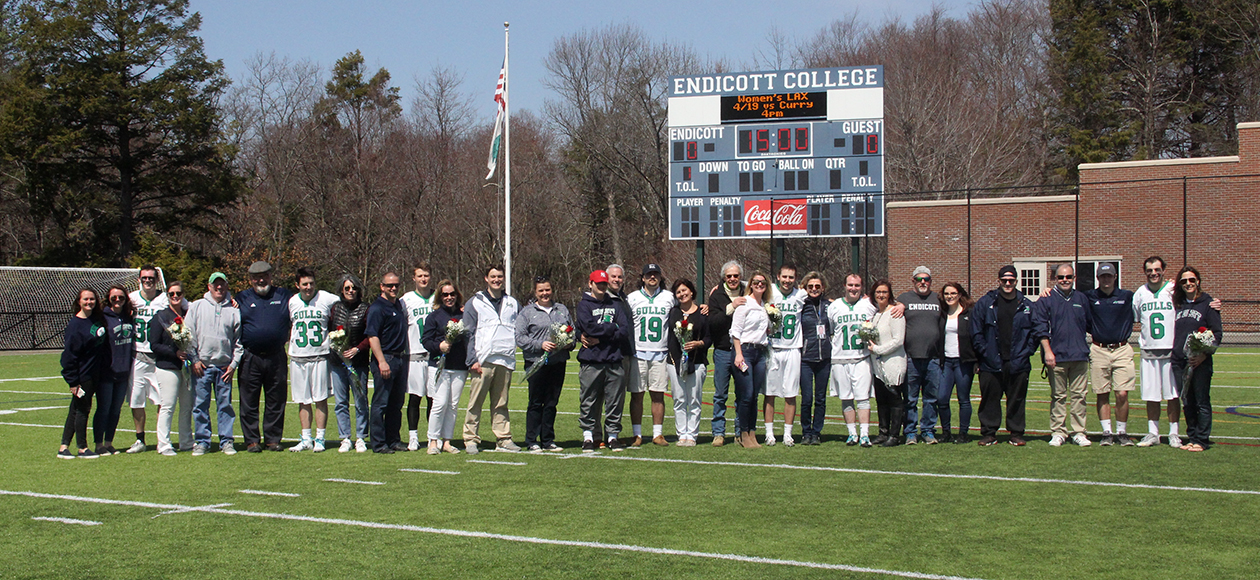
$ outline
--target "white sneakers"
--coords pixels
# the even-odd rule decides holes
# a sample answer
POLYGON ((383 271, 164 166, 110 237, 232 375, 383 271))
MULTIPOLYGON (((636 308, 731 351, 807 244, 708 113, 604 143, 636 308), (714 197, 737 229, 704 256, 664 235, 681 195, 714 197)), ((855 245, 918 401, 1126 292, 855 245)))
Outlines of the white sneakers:
POLYGON ((353 448, 353 442, 348 438, 343 438, 338 451, 341 453, 345 453, 351 451, 353 448))
POLYGON ((796 443, 790 434, 785 434, 784 437, 783 442, 786 447, 793 447, 796 443))
POLYGON ((1050 446, 1055 447, 1059 447, 1063 445, 1066 440, 1064 436, 1057 434, 1053 435, 1049 443, 1050 446))
POLYGON ((131 454, 143 452, 147 450, 147 446, 143 442, 136 440, 131 447, 130 446, 125 452, 131 454))
POLYGON ((1148 433, 1143 438, 1137 445, 1139 447, 1149 447, 1154 446, 1159 444, 1160 440, 1158 434, 1148 433))
POLYGON ((768 446, 772 446, 776 445, 777 441, 772 433, 767 433, 765 440, 764 445, 768 446))
POLYGON ((368 451, 365 441, 361 437, 355 441, 355 451, 359 453, 363 453, 368 451))
POLYGON ((299 452, 308 450, 312 450, 314 448, 313 444, 311 440, 303 439, 296 445, 288 449, 291 452, 299 452))
POLYGON ((313 452, 317 453, 325 451, 325 440, 321 438, 316 438, 313 442, 313 452))
POLYGON ((236 454, 237 452, 234 447, 234 444, 230 441, 222 441, 220 444, 220 451, 225 455, 231 456, 236 454))
POLYGON ((408 447, 408 451, 417 451, 420 445, 417 436, 414 435, 410 437, 408 447))
POLYGON ((1178 434, 1169 434, 1169 445, 1170 447, 1179 449, 1182 445, 1182 441, 1178 434))
POLYGON ((1072 441, 1077 445, 1081 447, 1087 447, 1091 445, 1091 443, 1087 436, 1082 433, 1077 433, 1072 436, 1072 441))

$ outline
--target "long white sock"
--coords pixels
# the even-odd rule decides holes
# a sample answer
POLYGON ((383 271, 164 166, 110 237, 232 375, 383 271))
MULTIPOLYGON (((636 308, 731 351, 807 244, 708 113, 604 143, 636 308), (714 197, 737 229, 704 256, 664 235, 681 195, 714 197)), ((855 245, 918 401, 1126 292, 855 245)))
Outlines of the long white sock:
POLYGON ((1107 419, 1105 420, 1100 420, 1102 427, 1103 433, 1107 435, 1111 434, 1111 420, 1107 419))
POLYGON ((642 428, 641 424, 633 424, 632 427, 633 435, 636 437, 641 437, 642 433, 642 428))
POLYGON ((1179 435, 1179 422, 1169 422, 1169 435, 1171 436, 1175 435, 1179 435))
POLYGON ((653 424, 652 427, 653 434, 653 438, 662 436, 663 432, 663 424, 653 424))
POLYGON ((593 441, 593 432, 589 430, 584 430, 583 433, 583 440, 586 441, 593 441))
POLYGON ((848 422, 850 423, 846 423, 847 431, 850 436, 855 436, 857 433, 857 428, 855 423, 848 422))
POLYGON ((418 430, 410 430, 408 431, 409 435, 409 440, 414 441, 418 440, 418 430))
POLYGON ((325 439, 326 429, 316 429, 316 436, 315 434, 316 439, 325 439))
POLYGON ((1149 433, 1158 436, 1159 434, 1159 422, 1152 420, 1148 420, 1148 427, 1149 433))
POLYGON ((1127 422, 1120 421, 1116 420, 1116 429, 1117 433, 1122 434, 1127 434, 1127 422))
POLYGON ((303 441, 307 441, 311 440, 311 429, 301 429, 301 438, 303 441))
POLYGON ((869 437, 870 427, 870 423, 862 423, 860 426, 860 433, 862 437, 869 437))
POLYGON ((770 437, 774 437, 774 432, 773 427, 774 423, 772 422, 764 422, 765 428, 765 433, 770 437))
POLYGON ((784 439, 792 439, 792 433, 793 425, 790 423, 785 423, 783 426, 783 435, 784 439))

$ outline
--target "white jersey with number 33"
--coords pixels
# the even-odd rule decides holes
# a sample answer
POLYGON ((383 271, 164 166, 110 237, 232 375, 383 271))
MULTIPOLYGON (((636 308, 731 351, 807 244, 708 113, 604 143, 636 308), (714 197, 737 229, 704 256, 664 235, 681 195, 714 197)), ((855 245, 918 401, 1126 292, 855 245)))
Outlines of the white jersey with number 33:
POLYGON ((641 288, 625 297, 632 313, 635 348, 635 352, 663 352, 667 350, 668 333, 671 329, 666 328, 666 319, 671 308, 677 303, 671 292, 661 289, 654 295, 650 296, 641 288))
POLYGON ((1143 284, 1134 294, 1133 303, 1134 314, 1141 326, 1140 347, 1143 351, 1150 350, 1172 349, 1174 345, 1173 327, 1176 312, 1172 301, 1172 284, 1168 281, 1164 281, 1158 291, 1152 292, 1147 284, 1143 284))
POLYGON ((288 347, 288 355, 296 357, 311 357, 325 355, 330 352, 328 337, 328 321, 331 308, 339 299, 329 292, 319 290, 309 303, 303 300, 301 294, 296 294, 290 298, 288 305, 291 323, 290 337, 288 347))

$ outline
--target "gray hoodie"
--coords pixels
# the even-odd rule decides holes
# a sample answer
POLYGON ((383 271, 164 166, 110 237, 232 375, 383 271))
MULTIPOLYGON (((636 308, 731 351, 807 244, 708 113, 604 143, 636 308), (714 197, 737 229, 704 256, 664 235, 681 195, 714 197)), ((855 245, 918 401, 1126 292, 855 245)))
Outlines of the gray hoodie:
POLYGON ((185 317, 185 323, 192 335, 188 352, 191 360, 198 361, 210 366, 225 368, 230 364, 233 369, 238 367, 244 351, 244 346, 240 343, 241 323, 239 308, 232 306, 232 296, 227 294, 222 302, 215 302, 208 291, 203 297, 192 303, 185 317))

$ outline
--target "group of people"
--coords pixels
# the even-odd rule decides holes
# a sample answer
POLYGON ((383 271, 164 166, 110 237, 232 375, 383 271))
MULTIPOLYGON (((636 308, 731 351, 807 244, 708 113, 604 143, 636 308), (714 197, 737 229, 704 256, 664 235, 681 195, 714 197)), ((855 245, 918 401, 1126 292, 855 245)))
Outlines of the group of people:
POLYGON ((550 279, 534 277, 531 300, 524 306, 504 291, 504 269, 495 265, 484 270, 485 288, 466 300, 453 280, 432 281, 432 269, 423 262, 412 270, 413 289, 401 294, 402 279, 393 271, 381 277, 374 301, 354 275, 342 275, 335 294, 317 289, 313 271, 298 269, 295 292, 273 285, 271 265, 256 261, 248 270, 250 287, 231 296, 225 273, 211 274, 202 297, 189 303, 179 280, 158 289, 156 267, 141 267, 137 292, 113 285, 102 301, 93 289, 80 290, 66 332, 61 368, 73 395, 58 456, 91 458, 120 452, 112 445, 124 400, 131 408, 137 439, 126 452, 145 452, 146 402, 158 405, 157 452, 175 456, 171 433, 176 405, 180 408, 178 449, 199 456, 212 450, 211 400, 215 400, 220 452, 236 454, 231 379, 237 378, 242 436, 247 452, 280 451, 287 399, 297 404, 302 438, 288 450, 324 452, 330 393, 343 451, 389 453, 420 450, 419 410, 426 408, 428 454, 459 453, 454 432, 463 387, 473 378, 459 441, 467 454, 481 451, 480 414, 488 402, 496 450, 521 451, 513 440, 508 409, 509 387, 521 349, 529 387, 524 446, 534 452, 556 451, 555 418, 571 351, 577 350, 582 452, 642 446, 645 392, 649 401, 650 443, 664 447, 665 392, 672 393, 677 446, 697 445, 705 378, 713 372, 712 446, 727 444, 727 401, 734 383, 733 441, 746 448, 796 443, 793 430, 800 398, 801 445, 820 445, 828 395, 840 398, 849 446, 969 442, 972 378, 980 374, 980 446, 994 445, 1006 397, 1006 425, 1011 445, 1024 446, 1026 396, 1032 356, 1040 346, 1052 389, 1051 445, 1091 445, 1085 433, 1086 377, 1091 379, 1104 434, 1101 444, 1133 445, 1127 434, 1128 394, 1136 384, 1129 338, 1136 320, 1141 326, 1141 393, 1148 409, 1149 432, 1138 446, 1158 445, 1160 404, 1168 403, 1170 445, 1197 452, 1210 446, 1212 354, 1185 348, 1189 335, 1204 327, 1221 343, 1219 304, 1203 292, 1197 270, 1183 267, 1173 285, 1163 279, 1164 261, 1154 256, 1144 263, 1147 284, 1135 292, 1116 288, 1114 266, 1099 266, 1097 289, 1076 292, 1071 265, 1056 268, 1056 284, 1034 302, 1019 292, 1014 267, 1001 268, 998 287, 974 302, 959 282, 932 291, 931 271, 920 265, 912 274, 913 289, 896 296, 887 279, 866 287, 858 274, 846 275, 840 298, 830 301, 825 276, 783 264, 774 279, 730 261, 703 305, 694 282, 680 277, 667 288, 659 265, 644 265, 637 290, 629 291, 623 266, 595 270, 573 312, 556 301, 550 279), (622 437, 622 417, 628 393, 631 434, 622 437), (870 395, 877 404, 878 431, 871 437, 870 395), (950 398, 956 395, 960 412, 956 429, 951 424, 950 398), (85 433, 95 396, 92 448, 85 433), (401 441, 403 403, 407 408, 408 442, 401 441), (1180 441, 1178 418, 1186 413, 1187 442, 1180 441), (778 400, 782 401, 783 429, 775 432, 778 400), (765 423, 762 440, 755 434, 758 409, 765 423))

